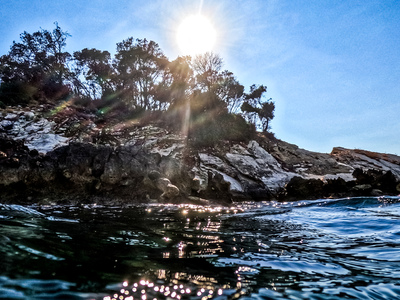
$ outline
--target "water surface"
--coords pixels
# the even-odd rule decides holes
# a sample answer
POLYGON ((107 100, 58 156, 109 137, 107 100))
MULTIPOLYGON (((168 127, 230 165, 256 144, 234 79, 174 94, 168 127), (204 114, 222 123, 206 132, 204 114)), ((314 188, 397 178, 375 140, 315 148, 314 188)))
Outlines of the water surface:
POLYGON ((125 208, 90 206, 75 207, 59 206, 25 207, 14 205, 0 205, 0 299, 204 299, 351 299, 400 299, 400 197, 382 197, 377 198, 353 198, 285 203, 244 203, 232 207, 176 205, 142 205, 125 208))

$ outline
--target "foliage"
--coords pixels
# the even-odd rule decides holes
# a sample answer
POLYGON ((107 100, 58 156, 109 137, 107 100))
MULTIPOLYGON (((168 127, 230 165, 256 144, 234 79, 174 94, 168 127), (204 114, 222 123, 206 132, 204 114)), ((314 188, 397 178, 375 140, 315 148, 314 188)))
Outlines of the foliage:
POLYGON ((219 143, 224 140, 234 141, 238 142, 242 141, 246 142, 255 137, 255 129, 253 125, 246 122, 244 118, 240 115, 225 112, 210 118, 199 115, 192 120, 189 135, 189 139, 192 145, 198 147, 211 147, 219 143))
POLYGON ((18 81, 11 82, 2 82, 0 89, 0 101, 5 105, 21 105, 26 106, 32 98, 35 93, 36 93, 36 89, 32 86, 26 83, 18 81))
POLYGON ((114 64, 116 75, 116 87, 122 91, 123 100, 129 103, 132 108, 143 108, 147 110, 162 110, 166 105, 164 97, 160 97, 159 89, 161 84, 162 86, 167 81, 165 69, 168 61, 157 43, 143 39, 137 39, 129 38, 117 44, 117 52, 114 64))
POLYGON ((108 51, 86 48, 75 52, 71 55, 64 51, 69 34, 65 32, 55 23, 56 27, 52 31, 40 30, 32 34, 25 32, 20 35, 21 42, 13 42, 9 53, 0 57, 0 100, 6 105, 27 104, 31 101, 56 101, 67 98, 72 100, 74 104, 95 110, 101 117, 116 116, 120 118, 145 119, 149 122, 156 120, 173 130, 189 136, 193 144, 210 146, 224 139, 239 141, 243 141, 254 135, 256 126, 266 133, 274 116, 275 103, 263 98, 267 87, 252 85, 249 93, 245 93, 244 89, 232 72, 223 69, 223 60, 219 55, 208 52, 195 57, 185 56, 169 61, 157 43, 143 39, 128 38, 117 44, 117 51, 113 58, 108 51))
POLYGON ((61 30, 56 22, 56 27, 52 32, 43 29, 32 34, 25 32, 20 35, 21 41, 18 43, 14 41, 9 53, 0 57, 0 78, 1 82, 0 91, 0 100, 8 104, 18 103, 18 97, 21 96, 20 102, 24 103, 33 99, 37 100, 56 99, 62 98, 69 92, 69 88, 65 84, 69 72, 66 63, 70 57, 69 53, 63 51, 66 44, 66 40, 69 34, 61 30))
POLYGON ((255 84, 250 87, 250 93, 244 95, 244 100, 242 104, 241 109, 246 119, 251 123, 261 128, 262 132, 267 132, 269 128, 269 122, 273 119, 274 115, 275 105, 270 99, 266 100, 267 101, 263 100, 263 96, 267 89, 265 86, 261 85, 257 87, 255 84))
POLYGON ((95 49, 88 49, 86 48, 82 50, 74 52, 75 69, 73 73, 75 93, 78 97, 88 97, 94 99, 98 99, 104 96, 108 91, 113 89, 111 80, 113 72, 111 61, 111 54, 107 51, 102 51, 95 49), (83 82, 79 79, 81 76, 85 79, 83 82))

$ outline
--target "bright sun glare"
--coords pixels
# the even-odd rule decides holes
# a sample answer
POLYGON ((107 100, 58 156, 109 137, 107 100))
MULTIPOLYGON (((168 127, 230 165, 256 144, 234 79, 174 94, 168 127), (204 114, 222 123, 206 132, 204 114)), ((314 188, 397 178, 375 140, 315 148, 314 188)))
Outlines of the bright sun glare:
POLYGON ((183 54, 188 55, 195 55, 203 53, 208 51, 212 51, 216 41, 216 31, 210 21, 205 17, 201 15, 191 15, 184 19, 178 28, 177 33, 177 39, 178 45, 183 54))

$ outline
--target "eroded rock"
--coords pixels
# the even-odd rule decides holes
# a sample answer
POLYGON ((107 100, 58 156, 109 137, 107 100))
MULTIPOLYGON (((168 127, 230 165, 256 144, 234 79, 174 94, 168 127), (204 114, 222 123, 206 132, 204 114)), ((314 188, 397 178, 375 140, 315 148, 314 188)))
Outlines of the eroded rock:
POLYGON ((311 152, 285 142, 261 137, 248 143, 225 143, 223 148, 192 149, 188 147, 185 138, 152 125, 141 127, 128 127, 124 124, 101 130, 95 126, 91 117, 84 114, 75 115, 73 110, 65 109, 66 120, 59 113, 50 121, 35 113, 21 111, 4 115, 0 120, 0 130, 3 135, 0 139, 0 186, 2 199, 26 197, 30 203, 42 198, 50 199, 80 198, 85 200, 118 198, 124 201, 147 201, 151 199, 165 202, 172 201, 178 202, 182 199, 212 199, 226 203, 237 200, 306 199, 360 195, 398 194, 400 190, 400 156, 339 148, 334 148, 331 154, 311 152), (81 122, 86 132, 74 135, 69 129, 81 122))

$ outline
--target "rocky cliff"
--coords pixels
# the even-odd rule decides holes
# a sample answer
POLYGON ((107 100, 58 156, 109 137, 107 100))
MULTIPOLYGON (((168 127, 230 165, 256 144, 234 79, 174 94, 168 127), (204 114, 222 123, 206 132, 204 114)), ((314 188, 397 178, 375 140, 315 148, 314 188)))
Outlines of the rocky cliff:
POLYGON ((95 123, 93 115, 63 109, 61 114, 55 109, 51 114, 43 112, 49 109, 43 106, 25 111, 21 109, 3 110, 0 117, 0 202, 14 201, 28 203, 65 203, 88 202, 105 203, 126 202, 202 202, 210 200, 226 203, 241 200, 283 200, 306 199, 329 197, 394 195, 400 193, 400 156, 340 148, 334 148, 331 154, 311 152, 277 139, 260 136, 246 144, 222 142, 217 147, 196 149, 188 146, 186 138, 153 125, 144 126, 132 120, 106 127, 99 122, 95 123))

